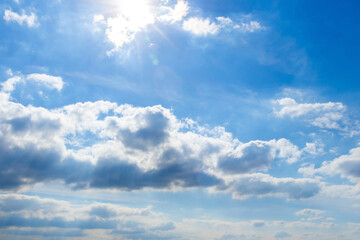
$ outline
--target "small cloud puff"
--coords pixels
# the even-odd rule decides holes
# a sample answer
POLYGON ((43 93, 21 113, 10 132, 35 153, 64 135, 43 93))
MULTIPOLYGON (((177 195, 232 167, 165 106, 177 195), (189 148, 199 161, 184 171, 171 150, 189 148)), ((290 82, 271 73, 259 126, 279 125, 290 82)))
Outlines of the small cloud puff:
POLYGON ((31 13, 28 15, 26 14, 24 10, 23 9, 21 14, 19 14, 10 10, 5 10, 3 18, 6 22, 16 22, 21 25, 25 24, 24 23, 29 27, 34 27, 38 26, 37 16, 33 13, 31 13))
POLYGON ((10 93, 14 91, 15 89, 16 84, 27 81, 36 83, 50 89, 54 89, 58 91, 61 91, 64 85, 64 83, 61 77, 44 74, 35 73, 24 76, 20 74, 19 74, 15 76, 14 75, 10 68, 7 72, 10 77, 11 75, 11 78, 7 79, 5 82, 1 83, 1 91, 6 93, 10 93))
POLYGON ((189 19, 184 21, 183 24, 183 29, 192 33, 196 35, 205 36, 207 36, 209 34, 213 35, 218 33, 220 29, 220 26, 213 22, 210 22, 210 19, 206 18, 207 19, 196 18, 198 17, 193 17, 189 19))

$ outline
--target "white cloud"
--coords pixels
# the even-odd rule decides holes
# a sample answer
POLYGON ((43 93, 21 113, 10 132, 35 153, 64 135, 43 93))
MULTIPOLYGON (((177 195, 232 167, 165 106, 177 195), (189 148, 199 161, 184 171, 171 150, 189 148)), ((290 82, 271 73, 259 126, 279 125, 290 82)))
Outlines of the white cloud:
MULTIPOLYGON (((0 199, 0 239, 25 239, 43 238, 47 239, 51 238, 72 239, 76 238, 97 239, 101 236, 111 239, 115 238, 128 239, 254 239, 273 239, 274 234, 285 230, 293 235, 292 239, 309 239, 315 237, 314 232, 323 236, 315 239, 332 239, 333 233, 344 231, 344 228, 336 229, 337 225, 331 222, 301 221, 275 221, 249 218, 249 220, 239 221, 227 221, 215 219, 211 217, 203 216, 199 219, 195 218, 183 218, 176 221, 168 219, 167 214, 156 212, 149 207, 138 208, 126 206, 122 204, 75 200, 76 202, 16 194, 1 194, 0 199), (298 232, 309 234, 310 238, 304 236, 298 232), (264 231, 258 231, 265 227, 264 231)), ((359 223, 346 223, 354 233, 350 239, 357 239, 359 223)), ((278 237, 288 236, 285 234, 277 234, 278 237)))
POLYGON ((351 151, 347 155, 343 155, 331 161, 329 161, 323 162, 322 166, 320 168, 311 170, 314 171, 312 172, 319 173, 325 175, 333 175, 338 174, 345 178, 347 178, 354 182, 359 183, 360 181, 360 147, 349 150, 351 151))
POLYGON ((15 87, 16 84, 22 81, 22 78, 18 76, 15 76, 8 79, 8 80, 2 83, 1 84, 2 88, 1 91, 9 93, 13 91, 14 91, 15 87))
POLYGON ((197 17, 193 17, 189 19, 184 21, 183 24, 183 29, 192 33, 196 35, 202 36, 206 36, 210 34, 213 35, 218 33, 220 29, 220 26, 213 22, 212 21, 211 23, 209 18, 203 19, 197 17))
POLYGON ((220 17, 216 17, 216 20, 222 25, 232 24, 233 22, 229 17, 225 17, 221 16, 220 17))
POLYGON ((181 21, 182 19, 188 15, 189 11, 189 7, 187 2, 183 0, 178 0, 174 8, 169 7, 165 6, 163 7, 167 13, 163 15, 158 16, 158 19, 161 21, 173 23, 181 21))
POLYGON ((23 10, 21 15, 20 15, 17 13, 10 10, 5 10, 3 19, 8 22, 14 21, 21 25, 25 24, 24 23, 29 27, 36 27, 38 24, 37 20, 37 16, 33 13, 31 13, 28 15, 26 15, 24 10, 23 10))
POLYGON ((324 153, 324 149, 323 148, 324 146, 325 145, 320 142, 316 142, 310 143, 307 142, 305 147, 303 148, 303 152, 310 153, 308 154, 314 155, 318 155, 324 153))
POLYGON ((14 75, 11 69, 7 69, 9 70, 6 70, 6 74, 9 76, 13 76, 14 75))
POLYGON ((15 87, 17 83, 29 81, 30 82, 34 82, 39 84, 47 88, 51 89, 55 89, 59 91, 61 91, 64 85, 64 82, 63 82, 61 77, 53 76, 45 74, 41 74, 37 73, 30 74, 24 77, 24 76, 20 74, 16 76, 11 72, 8 71, 8 74, 13 76, 5 81, 5 82, 1 83, 1 91, 5 93, 10 93, 15 90, 15 87))
MULTIPOLYGON (((132 41, 135 37, 138 32, 144 31, 149 24, 154 24, 155 20, 155 16, 149 9, 145 1, 139 0, 134 1, 120 1, 120 7, 119 5, 120 13, 115 17, 110 17, 105 20, 106 28, 106 35, 109 41, 115 45, 115 49, 107 53, 110 54, 114 51, 120 49, 123 45, 128 43, 132 41)), ((101 15, 95 15, 93 20, 100 20, 100 22, 104 22, 104 19, 102 19, 101 15)))
POLYGON ((9 234, 13 237, 14 235, 35 237, 40 236, 46 238, 52 238, 56 237, 64 238, 85 237, 88 239, 96 239, 96 232, 100 230, 107 230, 118 231, 116 234, 127 238, 133 232, 139 232, 140 228, 144 234, 137 236, 141 238, 150 234, 155 240, 164 235, 159 232, 175 230, 176 226, 172 223, 165 221, 163 215, 160 219, 160 213, 153 212, 150 207, 144 208, 132 208, 116 204, 93 202, 80 202, 75 204, 71 202, 67 201, 16 194, 2 194, 0 197, 0 234, 9 234), (71 231, 66 229, 75 229, 71 231))
POLYGON ((61 77, 46 75, 48 74, 43 74, 33 73, 35 74, 30 74, 26 76, 27 80, 30 80, 41 84, 50 89, 55 89, 59 91, 61 91, 63 87, 64 83, 61 77))
POLYGON ((241 23, 234 26, 234 29, 237 29, 242 32, 254 32, 258 30, 264 29, 259 22, 255 21, 251 21, 248 23, 241 23))
POLYGON ((294 99, 290 98, 284 98, 273 101, 275 106, 274 111, 275 116, 280 117, 287 117, 294 118, 303 117, 313 125, 322 128, 342 130, 347 130, 347 128, 343 126, 346 122, 346 118, 344 114, 346 108, 343 104, 338 102, 336 103, 332 102, 324 103, 297 103, 294 99))
MULTIPOLYGON (((74 188, 112 188, 122 190, 130 190, 147 188, 160 189, 175 189, 199 187, 207 188, 211 187, 235 192, 242 196, 259 196, 280 193, 291 198, 301 198, 310 197, 316 194, 316 183, 308 190, 308 180, 288 179, 279 180, 267 175, 246 175, 250 173, 267 171, 275 159, 283 159, 289 162, 296 161, 301 155, 302 151, 286 139, 241 143, 222 127, 211 129, 199 126, 193 120, 180 120, 168 109, 158 106, 154 106, 142 108, 102 101, 94 102, 78 103, 50 110, 39 107, 27 106, 10 101, 8 97, 0 95, 0 151, 2 155, 0 162, 2 166, 0 184, 2 189, 15 189, 41 182, 60 180, 74 188), (270 189, 260 192, 250 188, 244 192, 244 188, 235 186, 249 185, 250 181, 270 189), (295 193, 300 189, 302 193, 295 193), (30 156, 24 159, 23 155, 30 156)), ((51 84, 60 88, 56 81, 48 81, 48 75, 29 75, 31 79, 40 79, 41 83, 51 84)))
POLYGON ((297 103, 294 99, 290 98, 283 98, 275 101, 273 102, 277 105, 281 107, 278 109, 274 109, 274 112, 277 116, 282 117, 288 116, 292 118, 298 117, 309 114, 313 113, 336 112, 340 112, 344 110, 345 110, 345 106, 341 103, 335 103, 331 102, 327 103, 297 103))
POLYGON ((97 24, 101 23, 101 26, 97 25, 94 31, 98 31, 101 27, 105 27, 105 33, 108 40, 116 46, 112 50, 108 51, 108 56, 109 55, 116 51, 120 50, 123 46, 132 42, 140 32, 147 31, 149 25, 154 25, 159 22, 166 23, 177 26, 181 24, 183 30, 199 36, 205 37, 209 35, 214 35, 220 32, 221 29, 226 29, 226 31, 233 31, 234 29, 238 29, 242 32, 254 32, 263 28, 259 22, 255 21, 251 21, 248 23, 236 23, 228 17, 220 16, 213 21, 209 18, 202 18, 194 15, 190 9, 188 2, 184 0, 179 0, 173 5, 167 1, 161 1, 148 5, 146 1, 142 0, 131 1, 121 0, 115 5, 119 5, 118 9, 118 14, 115 16, 107 17, 102 14, 96 14, 93 18, 93 23, 97 24), (190 15, 190 17, 186 19, 185 18, 190 15))
POLYGON ((93 18, 93 22, 96 23, 98 22, 105 23, 105 19, 103 15, 99 14, 98 15, 94 15, 93 18))
POLYGON ((298 172, 302 174, 307 177, 311 177, 315 175, 316 173, 315 166, 314 164, 311 164, 303 166, 302 167, 298 169, 298 172))
POLYGON ((312 221, 322 219, 324 214, 325 214, 325 211, 316 209, 304 209, 295 213, 295 215, 306 218, 307 219, 303 219, 307 221, 312 221))

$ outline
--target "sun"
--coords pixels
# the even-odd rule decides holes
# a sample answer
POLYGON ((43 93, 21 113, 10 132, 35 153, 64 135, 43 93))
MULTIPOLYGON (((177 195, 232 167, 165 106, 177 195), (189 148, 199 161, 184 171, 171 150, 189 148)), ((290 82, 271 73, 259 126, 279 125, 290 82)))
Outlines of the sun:
POLYGON ((128 27, 134 30, 145 27, 146 26, 155 22, 155 17, 151 10, 151 6, 149 0, 123 0, 119 2, 119 6, 118 8, 119 14, 123 16, 128 22, 128 27))

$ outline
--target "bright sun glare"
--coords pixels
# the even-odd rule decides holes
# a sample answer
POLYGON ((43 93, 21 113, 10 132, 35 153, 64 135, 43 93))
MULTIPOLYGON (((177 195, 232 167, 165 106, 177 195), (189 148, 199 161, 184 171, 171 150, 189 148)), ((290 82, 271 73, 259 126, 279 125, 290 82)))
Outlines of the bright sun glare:
POLYGON ((149 1, 145 0, 121 0, 119 6, 119 12, 122 16, 126 18, 129 23, 129 27, 133 29, 136 29, 144 27, 149 24, 155 23, 154 22, 155 18, 150 8, 149 1))

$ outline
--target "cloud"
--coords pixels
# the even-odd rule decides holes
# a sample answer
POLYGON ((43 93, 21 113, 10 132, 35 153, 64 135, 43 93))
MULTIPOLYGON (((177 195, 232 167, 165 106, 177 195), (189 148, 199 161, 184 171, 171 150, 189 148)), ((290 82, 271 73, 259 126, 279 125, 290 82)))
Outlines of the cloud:
POLYGON ((0 194, 0 236, 27 236, 32 237, 39 236, 47 238, 64 238, 85 237, 89 239, 96 239, 96 230, 112 230, 114 233, 122 235, 136 235, 141 234, 154 236, 154 239, 165 237, 167 232, 175 229, 175 224, 172 222, 163 222, 163 217, 158 217, 160 213, 155 213, 148 208, 131 208, 116 204, 94 202, 92 203, 87 201, 74 203, 67 201, 16 194, 0 194))
POLYGON ((259 22, 255 21, 251 21, 248 23, 241 23, 234 26, 234 29, 237 29, 242 32, 254 32, 258 30, 264 29, 259 22))
POLYGON ((229 17, 225 17, 221 16, 220 17, 216 17, 216 20, 223 26, 228 25, 233 23, 233 22, 229 17))
POLYGON ((34 27, 38 26, 37 17, 34 13, 30 13, 30 15, 26 15, 24 10, 22 10, 22 14, 20 15, 17 13, 10 10, 5 10, 3 19, 7 22, 15 21, 16 22, 21 25, 25 24, 24 23, 29 27, 34 27))
POLYGON ((349 154, 341 156, 331 161, 325 161, 320 168, 315 169, 313 165, 299 169, 299 172, 304 173, 309 175, 314 174, 330 175, 334 175, 338 174, 342 176, 340 177, 347 178, 355 183, 359 183, 360 179, 360 148, 359 147, 350 150, 349 154))
POLYGON ((174 8, 169 7, 165 6, 162 7, 167 13, 163 15, 158 16, 157 19, 161 21, 173 23, 181 21, 185 17, 188 15, 189 11, 189 9, 188 2, 187 2, 183 0, 178 0, 174 8))
POLYGON ((51 230, 47 229, 47 230, 19 230, 3 230, 2 233, 8 235, 12 235, 24 237, 31 237, 31 238, 39 236, 45 238, 49 239, 58 238, 70 238, 85 237, 86 235, 83 231, 79 230, 51 230))
POLYGON ((284 158, 290 163, 296 162, 300 156, 301 152, 295 145, 291 144, 288 140, 284 139, 277 140, 279 141, 273 140, 267 142, 263 141, 253 141, 241 145, 230 155, 220 158, 218 162, 218 167, 225 172, 231 174, 239 174, 251 172, 258 170, 266 170, 269 168, 276 157, 280 158, 284 158))
POLYGON ((325 211, 314 209, 304 209, 302 210, 301 210, 295 213, 295 215, 300 216, 307 216, 311 217, 315 216, 319 216, 325 213, 323 212, 325 211))
POLYGON ((319 193, 320 189, 320 185, 318 181, 311 179, 278 178, 273 177, 266 174, 254 173, 256 174, 251 174, 245 175, 238 179, 234 181, 231 185, 232 186, 231 191, 233 191, 233 197, 236 199, 244 199, 255 196, 266 196, 287 195, 291 199, 298 199, 309 198, 314 196, 319 193))
MULTIPOLYGON (((266 175, 248 174, 256 172, 266 172, 277 158, 291 163, 300 158, 303 151, 286 139, 263 141, 258 140, 242 143, 221 127, 211 129, 200 126, 190 119, 179 119, 168 109, 161 106, 137 107, 102 101, 71 104, 60 108, 49 110, 41 107, 27 106, 10 101, 9 93, 0 93, 0 165, 0 188, 8 190, 45 182, 60 181, 75 189, 95 188, 124 190, 129 191, 149 188, 156 189, 214 188, 224 191, 234 191, 236 198, 242 198, 248 196, 263 196, 281 194, 295 199, 311 197, 317 193, 318 189, 317 183, 304 179, 279 179, 266 175)), ((30 79, 46 84, 53 84, 60 89, 59 82, 61 78, 44 75, 28 75, 30 79)), ((106 207, 102 206, 92 211, 100 217, 110 216, 106 207)))
POLYGON ((61 91, 64 85, 64 83, 61 77, 53 76, 45 74, 43 74, 35 73, 24 76, 21 74, 14 76, 14 75, 10 69, 11 76, 12 74, 11 78, 7 79, 5 82, 1 83, 1 91, 6 93, 10 93, 15 90, 15 88, 16 84, 24 82, 34 82, 43 86, 50 89, 54 89, 58 91, 61 91))
POLYGON ((99 217, 105 219, 114 218, 120 216, 148 216, 152 214, 152 211, 148 208, 144 208, 140 209, 138 208, 134 209, 125 207, 118 206, 113 204, 99 203, 94 203, 87 207, 91 210, 89 210, 89 215, 99 217))
POLYGON ((46 74, 42 74, 34 73, 35 74, 31 74, 27 75, 27 80, 30 80, 41 84, 46 87, 50 89, 55 89, 59 91, 61 91, 63 87, 64 83, 61 77, 51 76, 46 74))
POLYGON ((196 35, 201 36, 213 35, 217 34, 222 30, 232 31, 234 29, 244 33, 248 32, 252 33, 259 30, 264 29, 259 22, 255 21, 251 21, 248 23, 241 23, 237 24, 233 22, 233 20, 228 17, 219 16, 221 17, 216 17, 217 22, 211 22, 209 18, 203 19, 204 18, 193 17, 184 21, 183 24, 183 29, 192 33, 196 35))
POLYGON ((291 237, 291 235, 286 232, 278 232, 277 234, 276 232, 275 238, 280 239, 291 237))
POLYGON ((155 23, 155 16, 149 9, 145 1, 141 0, 137 0, 133 1, 119 1, 119 14, 114 17, 110 17, 106 19, 98 14, 94 16, 94 23, 100 22, 106 24, 106 35, 109 41, 115 45, 114 49, 108 52, 108 55, 115 51, 119 49, 124 45, 132 41, 135 37, 137 33, 142 31, 146 29, 148 25, 155 23))
MULTIPOLYGON (((259 22, 255 21, 245 22, 235 22, 228 17, 220 16, 212 20, 208 17, 200 17, 193 13, 198 11, 191 11, 188 2, 183 0, 178 0, 175 5, 168 1, 160 1, 149 6, 144 0, 128 1, 123 0, 117 3, 119 13, 115 16, 106 17, 102 14, 96 14, 93 18, 93 23, 96 24, 95 31, 105 27, 105 33, 108 40, 114 44, 114 48, 107 53, 109 55, 121 49, 125 45, 131 43, 136 37, 138 33, 148 30, 148 26, 163 23, 177 27, 180 25, 184 31, 189 32, 195 35, 204 37, 217 34, 222 30, 230 32, 236 30, 245 33, 250 33, 264 29, 259 22)), ((156 25, 157 31, 162 30, 156 25)))
POLYGON ((254 221, 253 224, 253 226, 257 228, 265 226, 267 224, 263 221, 254 221))
POLYGON ((289 116, 292 118, 298 117, 309 114, 314 113, 333 112, 337 112, 345 110, 345 105, 344 107, 342 103, 335 103, 331 102, 327 103, 297 103, 294 99, 290 98, 284 98, 274 101, 274 103, 280 106, 280 109, 275 109, 274 112, 276 115, 280 117, 289 116))
POLYGON ((163 224, 155 227, 151 229, 154 231, 167 231, 174 230, 176 227, 174 223, 173 222, 170 222, 163 224))
POLYGON ((303 220, 309 221, 313 221, 317 220, 322 219, 325 212, 325 211, 314 209, 304 209, 295 213, 295 215, 303 217, 302 221, 303 220))
POLYGON ((1 91, 6 92, 10 92, 14 91, 15 87, 16 84, 22 81, 22 78, 18 76, 15 76, 8 79, 8 80, 2 83, 1 82, 2 89, 1 87, 1 91))
POLYGON ((314 126, 321 128, 333 129, 342 130, 347 130, 347 128, 341 125, 347 124, 344 113, 347 108, 341 103, 335 103, 331 102, 325 103, 297 103, 294 99, 290 98, 283 98, 273 101, 275 106, 274 111, 275 116, 283 118, 287 116, 291 118, 295 118, 302 117, 308 121, 314 126))
POLYGON ((189 19, 184 21, 183 24, 183 29, 192 33, 196 35, 202 36, 213 35, 218 33, 220 29, 220 26, 219 26, 213 22, 210 22, 210 19, 206 18, 207 19, 196 18, 198 17, 193 17, 189 19))

